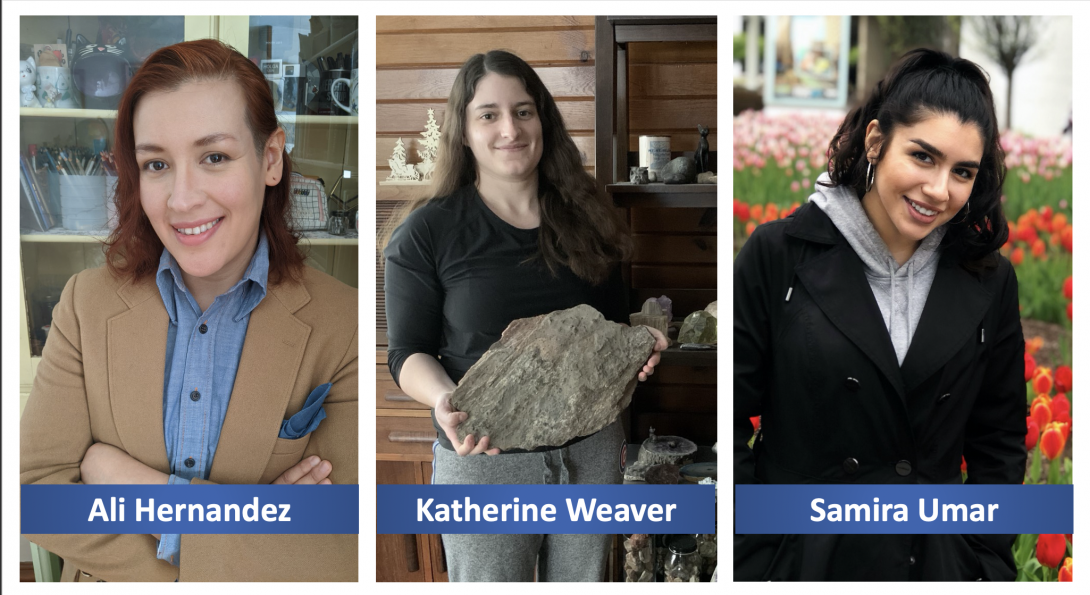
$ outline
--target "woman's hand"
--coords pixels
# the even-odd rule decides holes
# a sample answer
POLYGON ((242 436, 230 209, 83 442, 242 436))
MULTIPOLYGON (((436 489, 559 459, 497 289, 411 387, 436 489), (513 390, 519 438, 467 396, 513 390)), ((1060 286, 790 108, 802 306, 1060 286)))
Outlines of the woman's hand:
POLYGON ((270 484, 319 485, 332 485, 328 477, 332 470, 332 463, 327 460, 322 460, 319 456, 315 455, 306 458, 287 470, 274 480, 270 484))
POLYGON ((644 326, 656 339, 652 354, 637 376, 640 382, 646 381, 649 376, 653 375, 655 366, 659 363, 661 357, 660 352, 666 349, 669 345, 667 338, 657 329, 648 326, 644 326))
POLYGON ((481 438, 480 443, 476 443, 475 438, 472 434, 467 435, 464 442, 459 441, 457 433, 457 427, 468 418, 468 414, 454 410, 450 402, 451 392, 445 392, 436 400, 434 409, 436 420, 454 447, 457 454, 461 456, 474 455, 484 453, 490 455, 500 454, 498 448, 489 449, 489 440, 488 436, 481 438))
POLYGON ((94 443, 86 452, 80 465, 81 481, 85 484, 166 484, 170 476, 145 465, 118 448, 104 443, 94 443))

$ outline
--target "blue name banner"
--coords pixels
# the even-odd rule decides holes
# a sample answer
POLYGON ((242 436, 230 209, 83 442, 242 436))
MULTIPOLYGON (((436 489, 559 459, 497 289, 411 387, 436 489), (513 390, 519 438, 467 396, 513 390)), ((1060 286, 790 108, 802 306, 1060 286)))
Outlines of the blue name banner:
POLYGON ((21 485, 21 534, 359 534, 359 485, 195 485, 191 486, 145 485, 21 485))
POLYGON ((699 533, 715 533, 715 488, 709 485, 378 485, 377 490, 378 534, 450 533, 479 534, 508 534, 699 533))
POLYGON ((735 533, 742 534, 1037 534, 1043 533, 1068 534, 1073 532, 1073 485, 735 485, 735 533))

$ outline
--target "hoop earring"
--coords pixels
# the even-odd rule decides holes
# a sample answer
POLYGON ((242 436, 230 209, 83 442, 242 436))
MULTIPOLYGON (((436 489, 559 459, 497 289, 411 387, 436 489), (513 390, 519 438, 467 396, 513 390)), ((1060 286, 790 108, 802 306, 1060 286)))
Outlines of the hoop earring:
POLYGON ((865 181, 865 192, 869 192, 872 187, 874 182, 875 168, 873 167, 873 163, 868 160, 868 163, 865 181))
POLYGON ((951 221, 951 223, 956 225, 959 224, 964 223, 968 216, 970 212, 970 204, 968 200, 965 205, 965 213, 962 218, 958 221, 951 221))

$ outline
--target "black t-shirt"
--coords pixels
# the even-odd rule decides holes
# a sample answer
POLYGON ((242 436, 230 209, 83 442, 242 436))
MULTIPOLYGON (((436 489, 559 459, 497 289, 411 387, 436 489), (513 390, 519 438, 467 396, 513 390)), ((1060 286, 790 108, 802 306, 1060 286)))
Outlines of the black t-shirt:
MULTIPOLYGON (((474 186, 467 186, 447 197, 435 199, 410 214, 393 233, 385 252, 385 298, 388 329, 388 365, 394 380, 400 385, 400 371, 405 360, 415 352, 436 356, 451 380, 458 383, 473 364, 494 344, 511 321, 586 304, 595 308, 611 321, 628 323, 627 295, 617 265, 607 281, 596 287, 578 278, 568 267, 559 267, 555 278, 540 259, 529 260, 537 254, 538 229, 523 230, 512 226, 493 213, 483 202, 474 186)), ((449 450, 454 448, 436 423, 440 443, 449 450)))

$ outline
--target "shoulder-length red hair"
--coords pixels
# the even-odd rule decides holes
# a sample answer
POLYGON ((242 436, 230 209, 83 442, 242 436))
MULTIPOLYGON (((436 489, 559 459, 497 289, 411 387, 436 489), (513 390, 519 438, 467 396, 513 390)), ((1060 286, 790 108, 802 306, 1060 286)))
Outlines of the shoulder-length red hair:
MULTIPOLYGON (((113 199, 117 208, 118 224, 106 240, 106 264, 114 274, 137 279, 156 272, 163 247, 140 204, 139 167, 136 160, 133 121, 136 106, 143 96, 154 91, 172 91, 189 82, 211 80, 234 80, 241 88, 246 106, 245 118, 259 156, 263 153, 267 140, 278 128, 273 99, 267 82, 258 67, 235 49, 217 40, 203 39, 164 47, 149 56, 132 78, 119 103, 115 131, 114 156, 118 172, 118 181, 113 199)), ((260 224, 268 242, 270 284, 299 279, 304 259, 297 246, 299 235, 291 229, 291 203, 290 194, 291 162, 286 150, 282 153, 283 172, 276 186, 266 186, 260 224)))

